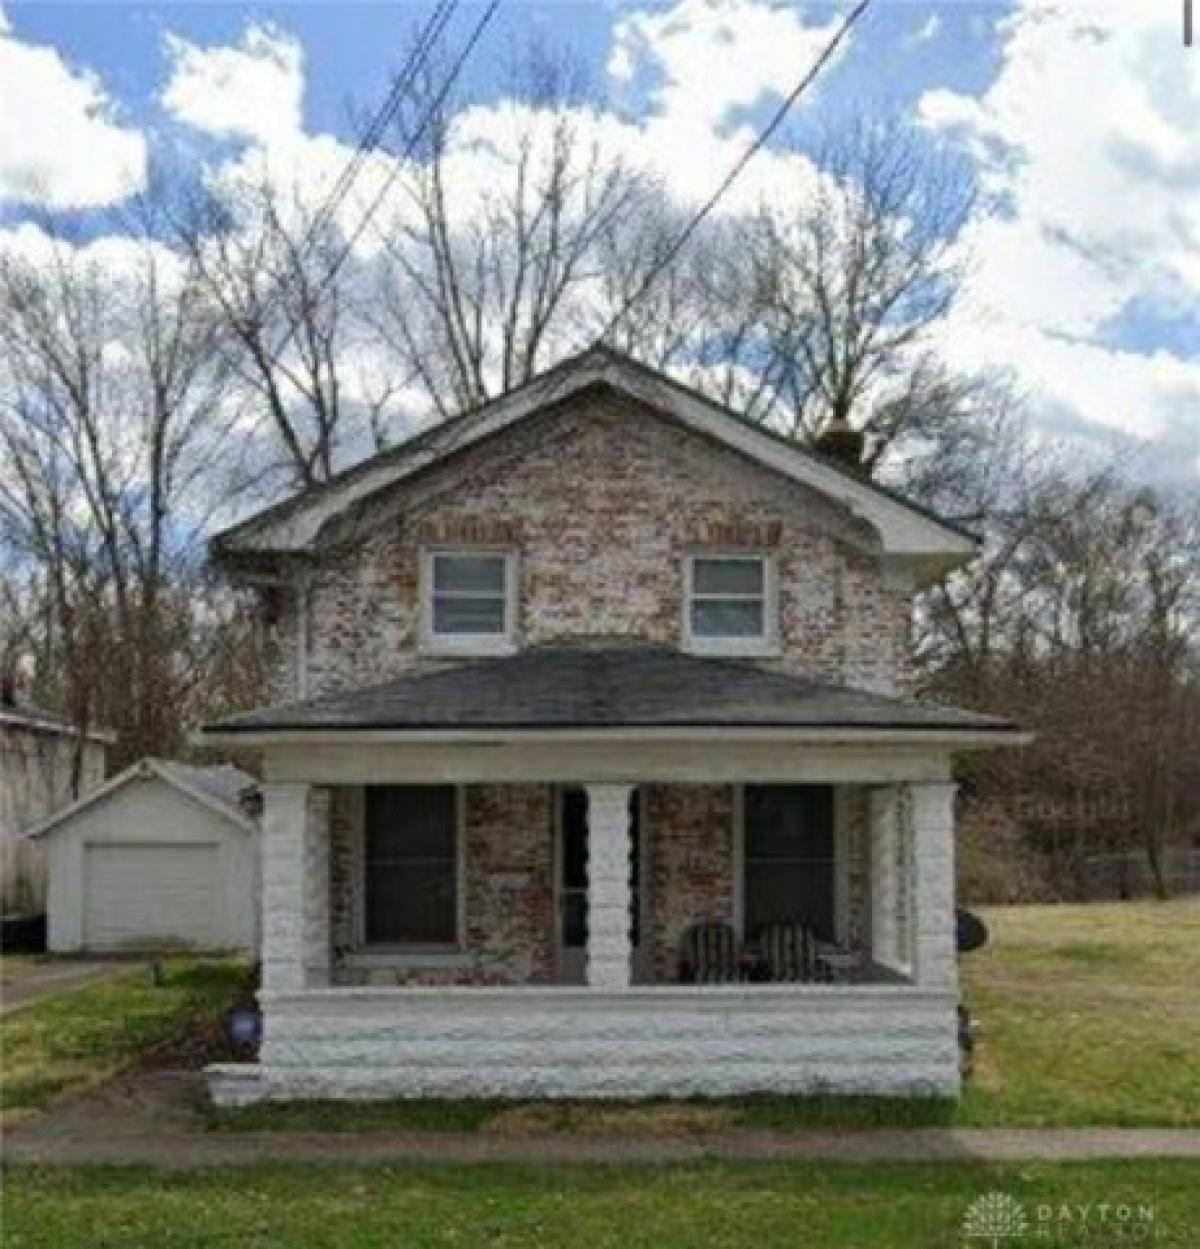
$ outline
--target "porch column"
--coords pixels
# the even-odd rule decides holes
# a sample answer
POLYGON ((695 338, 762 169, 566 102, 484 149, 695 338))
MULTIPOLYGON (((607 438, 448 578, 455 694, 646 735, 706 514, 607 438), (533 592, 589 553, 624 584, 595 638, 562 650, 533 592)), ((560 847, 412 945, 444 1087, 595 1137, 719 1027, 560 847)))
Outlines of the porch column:
POLYGON ((261 846, 262 948, 262 980, 265 991, 288 991, 329 984, 330 965, 330 891, 329 790, 302 783, 269 783, 262 785, 263 807, 261 846))
POLYGON ((589 986, 612 989, 626 988, 631 982, 631 939, 630 926, 631 902, 630 859, 631 845, 629 808, 632 786, 611 784, 586 785, 588 808, 588 925, 586 967, 586 981, 589 986))
POLYGON ((912 863, 910 920, 914 978, 921 986, 954 989, 957 985, 955 886, 954 806, 956 787, 953 783, 914 783, 910 786, 912 863))
POLYGON ((871 904, 870 925, 872 962, 899 971, 905 970, 908 962, 907 952, 902 949, 899 910, 901 903, 901 856, 899 794, 895 785, 872 788, 869 795, 870 857, 870 886, 871 904))

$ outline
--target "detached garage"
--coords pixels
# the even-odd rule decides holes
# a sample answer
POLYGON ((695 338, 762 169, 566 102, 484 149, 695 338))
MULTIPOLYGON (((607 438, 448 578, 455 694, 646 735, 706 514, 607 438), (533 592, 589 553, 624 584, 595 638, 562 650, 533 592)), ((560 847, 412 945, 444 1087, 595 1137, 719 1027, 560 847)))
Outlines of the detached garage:
POLYGON ((109 953, 174 949, 208 950, 253 949, 257 946, 258 827, 250 812, 255 793, 255 779, 230 766, 206 768, 146 758, 30 832, 45 844, 48 881, 47 947, 53 952, 109 953))

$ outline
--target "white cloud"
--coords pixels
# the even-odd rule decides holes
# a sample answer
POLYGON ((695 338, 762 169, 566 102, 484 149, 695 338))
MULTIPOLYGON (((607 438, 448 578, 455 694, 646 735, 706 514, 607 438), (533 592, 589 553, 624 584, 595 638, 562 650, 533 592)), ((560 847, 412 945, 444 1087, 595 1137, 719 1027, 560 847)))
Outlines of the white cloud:
POLYGON ((919 112, 927 126, 961 139, 979 165, 986 206, 967 234, 977 262, 966 305, 950 329, 949 348, 963 363, 1008 365, 1047 414, 1150 438, 1186 437, 1200 426, 1200 344, 1187 354, 1114 336, 1113 330, 1133 310, 1149 309, 1169 318, 1200 309, 1200 59, 1183 52, 1174 7, 1135 0, 1064 4, 1049 0, 1022 0, 1015 14, 999 24, 1004 59, 994 83, 978 100, 941 89, 924 95, 919 112))
POLYGON ((249 26, 238 45, 203 48, 175 34, 166 35, 166 50, 172 64, 171 75, 161 97, 166 110, 179 121, 214 136, 245 138, 269 145, 293 140, 301 132, 304 77, 303 51, 297 40, 272 26, 249 26))
POLYGON ((109 94, 94 73, 68 64, 55 50, 26 43, 13 34, 9 20, 0 9, 0 198, 37 204, 56 209, 97 207, 120 201, 145 184, 148 149, 143 134, 121 125, 109 94))
MULTIPOLYGON (((743 115, 754 106, 786 96, 825 49, 842 22, 839 14, 824 24, 809 24, 796 6, 761 0, 679 0, 668 9, 630 12, 615 23, 607 70, 617 89, 626 97, 641 86, 647 107, 626 129, 624 147, 629 156, 655 170, 681 199, 695 202, 708 195, 756 137, 757 130, 743 115)), ((744 211, 812 176, 812 164, 803 157, 776 149, 761 151, 719 205, 724 213, 744 211)), ((840 60, 852 41, 846 40, 836 54, 840 60)), ((812 93, 796 110, 811 103, 812 93)))
POLYGON ((735 110, 753 105, 767 95, 782 96, 791 90, 806 67, 813 62, 836 32, 840 17, 823 26, 807 25, 794 5, 779 6, 759 0, 682 0, 662 12, 635 12, 616 22, 608 72, 627 81, 635 78, 640 63, 653 68, 659 80, 649 93, 652 112, 693 128, 711 131, 720 128, 735 110))

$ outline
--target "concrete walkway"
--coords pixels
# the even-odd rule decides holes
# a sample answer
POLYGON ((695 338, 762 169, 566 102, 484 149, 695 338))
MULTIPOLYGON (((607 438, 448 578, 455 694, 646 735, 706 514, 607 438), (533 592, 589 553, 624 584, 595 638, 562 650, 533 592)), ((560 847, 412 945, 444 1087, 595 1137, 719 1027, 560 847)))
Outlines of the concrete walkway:
POLYGON ((0 1017, 6 1016, 36 1002, 64 991, 113 976, 136 970, 143 964, 128 959, 106 960, 95 959, 73 960, 67 961, 48 961, 43 965, 0 987, 0 1017))
POLYGON ((206 1131, 197 1110, 200 1090, 195 1072, 145 1072, 119 1081, 10 1132, 3 1146, 4 1161, 48 1165, 139 1165, 176 1169, 296 1162, 363 1164, 397 1162, 571 1164, 671 1163, 702 1160, 880 1162, 993 1162, 1168 1158, 1200 1159, 1200 1130, 1138 1129, 941 1129, 808 1130, 789 1133, 749 1130, 725 1130, 674 1137, 600 1135, 410 1132, 206 1131))

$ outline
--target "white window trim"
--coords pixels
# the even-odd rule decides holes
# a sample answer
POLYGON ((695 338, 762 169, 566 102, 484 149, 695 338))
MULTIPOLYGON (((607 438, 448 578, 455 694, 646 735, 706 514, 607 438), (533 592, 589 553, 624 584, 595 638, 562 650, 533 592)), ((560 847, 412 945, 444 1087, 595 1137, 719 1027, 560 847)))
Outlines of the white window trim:
POLYGON ((692 551, 684 556, 683 578, 682 633, 684 650, 696 655, 739 657, 772 657, 780 654, 779 605, 779 582, 776 555, 759 550, 692 551), (764 635, 756 638, 696 636, 692 629, 692 606, 694 594, 694 565, 697 560, 750 560, 759 560, 763 566, 763 612, 764 635))
POLYGON ((507 547, 435 546, 422 549, 419 587, 420 609, 420 644, 422 653, 430 655, 455 656, 499 656, 513 654, 517 649, 518 582, 519 571, 516 550, 507 547), (498 556, 504 559, 504 631, 500 634, 439 634, 434 632, 433 591, 433 567, 435 556, 498 556))
POLYGON ((366 786, 362 787, 361 816, 357 833, 358 864, 355 876, 356 892, 354 911, 355 948, 343 959, 347 966, 391 966, 418 969, 464 965, 471 959, 466 947, 466 852, 465 785, 454 785, 455 821, 455 886, 456 890, 455 939, 453 944, 370 943, 366 937, 366 917, 367 865, 365 846, 366 786))

